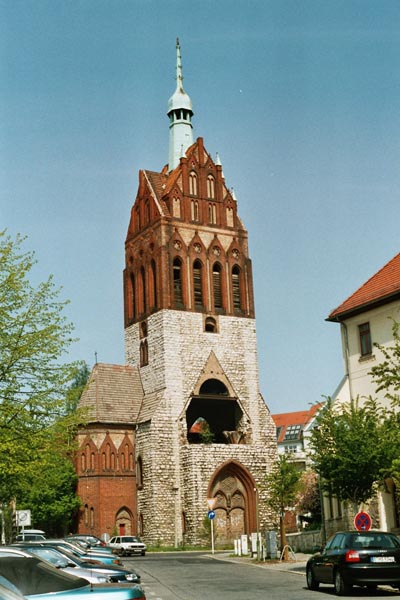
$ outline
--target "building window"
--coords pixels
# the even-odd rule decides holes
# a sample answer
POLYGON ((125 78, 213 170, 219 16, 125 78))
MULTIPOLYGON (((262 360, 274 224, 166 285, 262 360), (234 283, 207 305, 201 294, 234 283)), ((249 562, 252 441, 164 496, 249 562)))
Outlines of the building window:
POLYGON ((203 302, 202 279, 202 265, 200 261, 196 260, 193 265, 193 277, 194 299, 194 303, 196 308, 203 308, 203 302))
POLYGON ((140 367, 148 365, 148 344, 147 340, 145 340, 140 343, 140 367))
POLYGON ((175 258, 173 264, 173 283, 174 299, 174 303, 176 307, 183 307, 183 296, 182 273, 182 264, 180 258, 175 258))
POLYGON ((130 277, 131 293, 131 304, 132 318, 135 319, 136 317, 136 305, 135 286, 135 278, 133 274, 132 273, 130 277))
POLYGON ((233 209, 229 207, 226 210, 227 227, 233 227, 234 225, 233 213, 233 209))
POLYGON ((140 270, 141 288, 141 293, 142 291, 141 298, 142 305, 141 308, 141 312, 146 312, 146 280, 145 271, 143 267, 142 266, 140 270))
POLYGON ((288 426, 287 426, 284 439, 287 440, 293 440, 298 439, 300 438, 301 430, 301 425, 290 425, 288 426))
POLYGON ((173 216, 179 218, 181 217, 181 210, 180 199, 176 197, 173 197, 173 204, 172 208, 173 216))
POLYGON ((208 206, 208 220, 210 224, 216 224, 217 220, 216 204, 214 203, 209 203, 208 206))
POLYGON ((87 504, 85 504, 84 511, 84 522, 87 527, 89 518, 88 520, 89 509, 87 504))
POLYGON ((197 200, 192 200, 191 203, 191 220, 194 221, 199 221, 199 205, 197 200))
POLYGON ((138 456, 137 463, 137 485, 138 489, 142 489, 143 487, 143 466, 142 457, 140 456, 138 456))
POLYGON ((198 194, 197 177, 196 173, 192 170, 189 174, 189 193, 190 195, 194 195, 196 196, 198 194))
POLYGON ((211 317, 207 317, 205 320, 205 331, 208 332, 213 333, 217 333, 217 322, 215 318, 211 317))
POLYGON ((215 181, 213 176, 212 175, 208 175, 207 180, 207 197, 210 198, 215 198, 215 181))
POLYGON ((150 283, 151 287, 150 302, 150 308, 156 308, 157 306, 157 292, 156 271, 156 265, 154 260, 151 261, 150 270, 150 283))
POLYGON ((233 306, 234 310, 241 310, 241 301, 240 278, 240 268, 235 265, 232 270, 232 288, 233 302, 233 306))
POLYGON ((214 263, 212 275, 213 279, 213 286, 214 308, 219 309, 223 307, 222 300, 222 269, 220 263, 214 263))
POLYGON ((360 342, 361 356, 366 356, 372 354, 372 344, 370 328, 369 322, 359 325, 359 332, 360 342))

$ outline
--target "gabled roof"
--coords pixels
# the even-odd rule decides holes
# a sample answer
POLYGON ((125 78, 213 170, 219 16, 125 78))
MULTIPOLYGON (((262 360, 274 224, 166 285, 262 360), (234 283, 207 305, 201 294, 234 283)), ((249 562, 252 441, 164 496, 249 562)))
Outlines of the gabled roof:
POLYGON ((288 428, 296 427, 295 429, 299 434, 296 438, 290 438, 293 440, 300 439, 300 434, 311 420, 315 415, 322 405, 322 403, 317 403, 308 410, 292 412, 276 414, 272 416, 276 426, 279 431, 279 435, 277 441, 279 443, 290 440, 285 440, 286 433, 288 432, 288 428))
POLYGON ((377 305, 386 304, 400 297, 400 252, 392 259, 338 307, 332 311, 326 320, 331 321, 340 321, 354 314, 360 313, 370 309, 377 305))
POLYGON ((93 368, 87 385, 81 397, 79 406, 88 409, 88 421, 92 423, 123 424, 136 423, 143 398, 143 390, 138 369, 133 366, 98 363, 93 368))

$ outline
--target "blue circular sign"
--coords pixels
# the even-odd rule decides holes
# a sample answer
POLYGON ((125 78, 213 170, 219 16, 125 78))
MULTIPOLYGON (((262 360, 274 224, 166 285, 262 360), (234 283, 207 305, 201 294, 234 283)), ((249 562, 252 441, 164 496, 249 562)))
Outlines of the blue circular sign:
POLYGON ((215 512, 213 510, 209 510, 211 511, 208 511, 208 517, 211 521, 212 520, 215 518, 215 512))

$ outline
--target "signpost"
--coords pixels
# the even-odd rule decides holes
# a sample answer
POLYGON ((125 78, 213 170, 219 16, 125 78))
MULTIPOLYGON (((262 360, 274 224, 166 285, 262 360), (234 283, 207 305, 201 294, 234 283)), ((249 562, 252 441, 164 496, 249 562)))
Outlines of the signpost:
POLYGON ((354 524, 355 528, 359 531, 369 531, 371 527, 372 524, 370 515, 366 512, 360 511, 355 515, 354 520, 354 524))
POLYGON ((212 554, 214 554, 214 538, 213 521, 215 517, 215 513, 213 510, 209 510, 208 513, 208 518, 210 519, 211 529, 211 540, 212 550, 212 554))

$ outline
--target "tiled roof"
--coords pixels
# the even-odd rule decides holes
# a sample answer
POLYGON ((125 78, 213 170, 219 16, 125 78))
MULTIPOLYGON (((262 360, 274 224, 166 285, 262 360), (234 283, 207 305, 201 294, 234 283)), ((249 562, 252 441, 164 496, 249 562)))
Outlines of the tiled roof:
POLYGON ((370 309, 374 304, 384 302, 389 302, 396 296, 400 294, 400 252, 392 259, 338 307, 329 314, 328 321, 338 321, 354 312, 361 312, 370 309))
POLYGON ((281 428, 279 434, 278 443, 283 442, 285 438, 287 428, 293 426, 300 426, 300 430, 301 432, 304 428, 315 415, 318 410, 321 406, 321 403, 317 403, 308 410, 284 413, 272 415, 274 421, 277 428, 281 428))
POLYGON ((111 423, 136 423, 143 399, 143 391, 139 373, 136 367, 98 363, 93 368, 87 385, 81 397, 79 406, 88 408, 88 422, 111 423))

